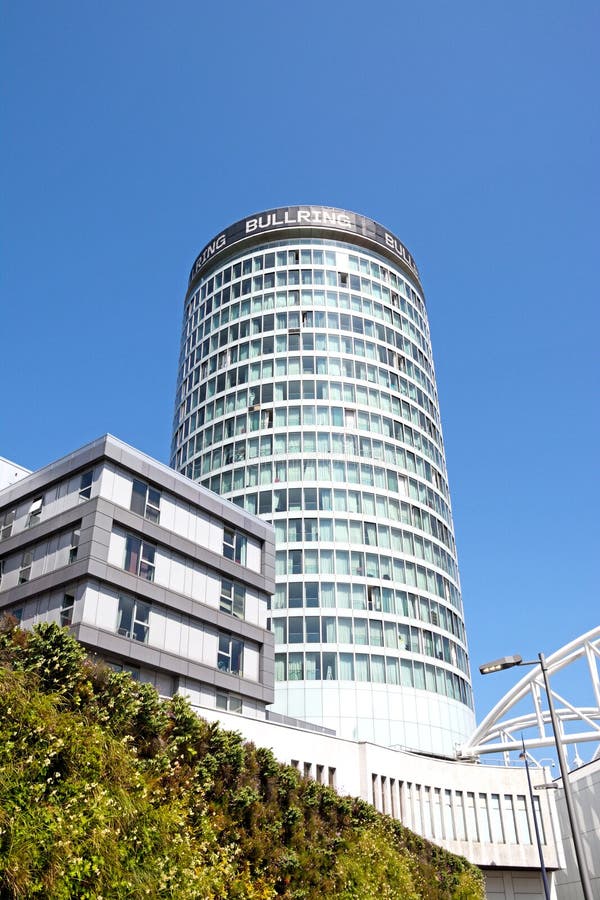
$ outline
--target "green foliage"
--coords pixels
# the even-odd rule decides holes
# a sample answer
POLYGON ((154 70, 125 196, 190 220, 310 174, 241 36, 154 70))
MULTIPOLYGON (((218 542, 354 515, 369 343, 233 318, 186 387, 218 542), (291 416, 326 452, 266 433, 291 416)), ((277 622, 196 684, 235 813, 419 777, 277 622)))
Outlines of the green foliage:
POLYGON ((379 900, 392 900, 397 897, 406 900, 420 900, 421 893, 416 890, 412 869, 417 867, 410 856, 398 853, 397 849, 384 832, 373 829, 366 831, 362 831, 349 847, 340 852, 337 859, 337 870, 341 885, 339 897, 345 900, 368 900, 372 898, 379 900))
POLYGON ((270 900, 274 898, 402 898, 406 900, 479 900, 484 896, 481 872, 463 860, 435 847, 358 799, 339 796, 332 790, 300 777, 296 769, 278 764, 271 751, 243 743, 241 736, 199 719, 180 696, 163 703, 152 688, 90 661, 66 631, 46 624, 27 634, 6 621, 0 624, 0 899, 5 900, 88 898, 152 898, 270 900))

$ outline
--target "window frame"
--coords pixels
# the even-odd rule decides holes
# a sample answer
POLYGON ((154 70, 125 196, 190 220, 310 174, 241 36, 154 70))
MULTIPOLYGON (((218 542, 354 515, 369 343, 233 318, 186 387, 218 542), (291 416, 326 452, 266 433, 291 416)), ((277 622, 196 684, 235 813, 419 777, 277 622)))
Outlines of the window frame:
POLYGON ((130 504, 130 510, 155 524, 160 524, 160 506, 162 495, 162 491, 146 482, 141 479, 133 478, 132 483, 132 492, 130 504))
POLYGON ((32 500, 27 519, 26 528, 31 528, 38 524, 41 518, 45 496, 41 495, 32 500))
POLYGON ((68 592, 65 592, 62 599, 60 611, 60 623, 61 627, 68 627, 72 625, 75 600, 75 595, 68 592))
POLYGON ((218 637, 217 660, 217 669, 222 672, 239 677, 243 677, 244 641, 227 633, 219 632, 218 637))
POLYGON ((12 529, 16 515, 16 507, 6 508, 4 512, 0 514, 0 541, 7 539, 12 535, 12 529))
POLYGON ((92 469, 81 474, 79 488, 79 501, 84 502, 90 499, 93 482, 94 470, 92 469))
POLYGON ((245 607, 246 591, 245 586, 233 580, 221 577, 221 584, 220 603, 219 607, 220 611, 240 619, 245 619, 245 607))
POLYGON ((126 533, 126 537, 123 569, 128 572, 147 581, 154 582, 155 574, 157 545, 142 538, 132 533, 126 533), (130 546, 133 542, 137 542, 137 548, 130 546), (137 552, 137 562, 134 561, 137 552))
POLYGON ((246 565, 248 540, 246 535, 235 529, 224 527, 223 532, 223 556, 241 565, 246 565))
POLYGON ((149 636, 150 614, 152 606, 149 602, 140 599, 126 594, 119 594, 118 600, 116 632, 119 636, 142 643, 147 644, 149 636), (129 620, 128 625, 122 625, 124 613, 129 603, 129 620), (140 633, 142 637, 138 636, 140 633))
POLYGON ((81 529, 79 525, 72 530, 69 551, 68 564, 72 564, 77 560, 79 544, 81 529))
POLYGON ((31 578, 31 571, 34 554, 33 549, 26 549, 22 552, 18 578, 18 585, 20 585, 29 582, 31 578))
POLYGON ((216 689, 215 708, 227 712, 235 714, 243 714, 243 699, 241 695, 233 694, 228 691, 216 689))

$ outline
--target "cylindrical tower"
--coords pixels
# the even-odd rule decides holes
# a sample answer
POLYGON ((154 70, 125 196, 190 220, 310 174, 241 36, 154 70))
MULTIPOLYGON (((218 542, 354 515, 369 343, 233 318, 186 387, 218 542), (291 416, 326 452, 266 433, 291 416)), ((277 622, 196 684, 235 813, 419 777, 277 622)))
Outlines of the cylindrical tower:
POLYGON ((474 728, 472 693, 444 451, 427 315, 417 269, 411 254, 392 233, 368 218, 344 210, 315 206, 279 208, 248 217, 217 235, 202 251, 192 267, 185 303, 171 462, 175 468, 242 507, 271 521, 275 526, 277 591, 272 600, 271 621, 276 643, 276 712, 333 729, 341 736, 450 756, 474 728))

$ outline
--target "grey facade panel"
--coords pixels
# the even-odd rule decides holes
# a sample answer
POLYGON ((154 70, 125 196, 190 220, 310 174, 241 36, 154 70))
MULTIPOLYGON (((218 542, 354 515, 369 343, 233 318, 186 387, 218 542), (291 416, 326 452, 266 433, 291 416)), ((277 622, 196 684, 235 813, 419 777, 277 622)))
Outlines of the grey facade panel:
POLYGON ((4 557, 45 539, 57 532, 64 531, 82 521, 85 516, 93 515, 95 508, 95 500, 88 503, 76 506, 50 518, 46 519, 31 527, 5 538, 0 544, 0 556, 4 557))
POLYGON ((264 522, 251 516, 232 503, 223 499, 164 465, 107 434, 63 458, 25 477, 18 482, 0 491, 0 509, 10 507, 49 488, 60 480, 84 470, 103 460, 111 461, 139 476, 220 520, 243 530, 267 542, 272 542, 272 532, 264 522))
POLYGON ((179 535, 169 531, 128 510, 104 500, 102 502, 112 509, 114 522, 129 530, 146 537, 156 544, 162 544, 182 556, 192 559, 229 578, 240 581, 263 592, 270 593, 269 582, 264 573, 257 573, 206 548, 202 547, 179 535))
MULTIPOLYGON (((114 528, 133 533, 190 561, 216 576, 223 575, 244 585, 263 595, 263 604, 274 588, 272 528, 182 476, 107 435, 0 492, 0 508, 16 506, 91 467, 107 462, 133 476, 144 480, 222 525, 263 541, 262 557, 268 561, 266 572, 256 573, 101 496, 81 501, 75 493, 71 507, 53 515, 48 513, 34 527, 20 531, 0 543, 0 558, 14 556, 17 570, 20 550, 38 545, 58 533, 79 528, 79 540, 76 560, 0 593, 0 609, 27 603, 55 591, 68 587, 70 592, 79 585, 75 616, 83 615, 82 587, 89 587, 99 592, 104 584, 113 595, 121 593, 179 613, 212 632, 229 634, 246 642, 246 647, 257 654, 258 682, 226 673, 214 667, 81 621, 71 625, 71 631, 89 650, 174 677, 182 677, 226 691, 231 690, 262 705, 273 701, 273 683, 262 684, 264 673, 272 671, 273 637, 266 629, 138 576, 108 562, 110 545, 114 528)), ((56 602, 50 611, 45 604, 37 605, 34 620, 48 616, 56 620, 56 602)))
POLYGON ((55 590, 79 580, 87 574, 88 565, 86 560, 78 560, 74 563, 59 568, 4 592, 0 593, 0 612, 5 608, 23 603, 38 595, 55 590))

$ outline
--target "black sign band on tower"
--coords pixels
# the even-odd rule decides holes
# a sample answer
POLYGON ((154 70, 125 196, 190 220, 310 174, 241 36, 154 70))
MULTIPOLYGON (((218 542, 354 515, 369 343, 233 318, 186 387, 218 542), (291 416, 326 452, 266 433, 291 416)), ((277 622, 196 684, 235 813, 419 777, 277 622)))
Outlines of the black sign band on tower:
POLYGON ((317 231, 337 232, 342 241, 344 233, 353 235, 354 241, 359 236, 369 242, 377 244, 384 250, 386 256, 401 265, 419 281, 419 274, 415 261, 406 247, 398 238, 375 221, 361 215, 332 207, 312 206, 291 206, 275 209, 244 218, 223 231, 205 246, 196 259, 190 273, 190 287, 201 275, 206 267, 214 261, 216 257, 226 250, 242 241, 282 230, 310 229, 313 237, 317 231))

